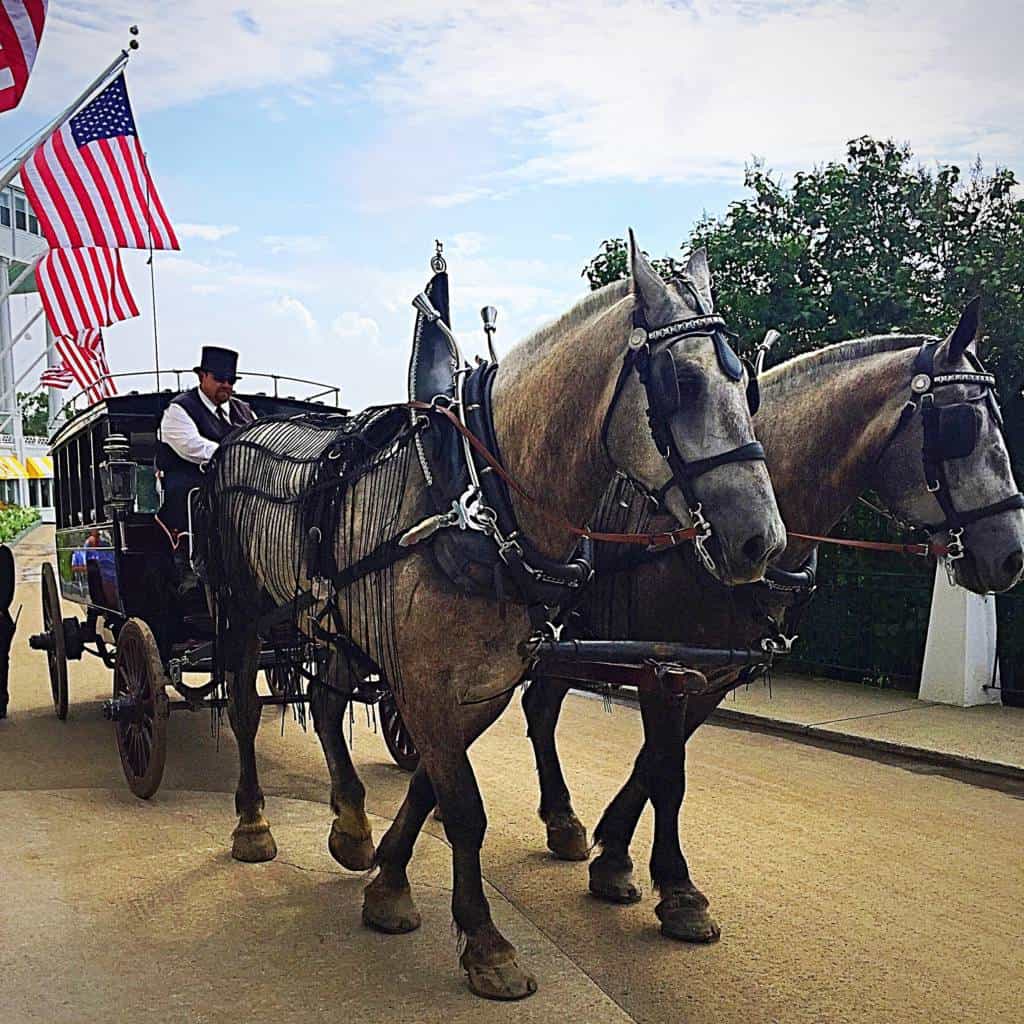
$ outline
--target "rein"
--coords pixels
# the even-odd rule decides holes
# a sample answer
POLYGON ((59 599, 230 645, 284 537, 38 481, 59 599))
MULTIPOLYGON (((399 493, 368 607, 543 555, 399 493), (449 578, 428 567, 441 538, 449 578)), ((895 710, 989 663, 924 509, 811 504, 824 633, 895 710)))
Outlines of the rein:
POLYGON ((545 518, 579 538, 615 544, 625 544, 659 548, 668 548, 687 540, 695 540, 702 532, 696 527, 681 528, 673 531, 653 533, 617 533, 596 531, 577 526, 564 517, 548 508, 509 473, 475 434, 465 426, 449 406, 413 400, 402 404, 407 408, 443 415, 496 475, 513 491, 536 507, 545 518))

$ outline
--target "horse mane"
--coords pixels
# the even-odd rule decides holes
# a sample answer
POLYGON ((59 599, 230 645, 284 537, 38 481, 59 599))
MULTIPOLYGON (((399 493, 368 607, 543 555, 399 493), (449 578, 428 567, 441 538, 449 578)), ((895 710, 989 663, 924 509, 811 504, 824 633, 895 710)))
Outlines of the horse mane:
POLYGON ((874 355, 905 350, 938 340, 935 336, 920 334, 883 334, 844 341, 793 357, 773 367, 761 376, 761 387, 782 393, 806 385, 808 376, 817 374, 826 367, 847 363, 874 355))
POLYGON ((505 369, 514 369, 514 365, 522 361, 531 362, 542 350, 546 349, 552 339, 561 336, 573 328, 582 324, 614 305, 629 294, 631 285, 628 278, 610 283, 586 295, 558 318, 543 325, 516 343, 501 360, 505 369))

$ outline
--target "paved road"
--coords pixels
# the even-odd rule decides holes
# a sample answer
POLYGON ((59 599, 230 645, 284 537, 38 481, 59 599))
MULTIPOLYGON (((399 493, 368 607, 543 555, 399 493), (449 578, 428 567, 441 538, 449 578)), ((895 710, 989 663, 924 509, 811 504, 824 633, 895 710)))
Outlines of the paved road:
MULTIPOLYGON (((39 627, 37 565, 50 540, 41 529, 20 550, 22 615, 12 678, 12 716, 0 728, 0 1023, 40 1021, 275 1021, 621 1021, 758 1024, 762 1022, 1021 1022, 1024 927, 1024 802, 1019 791, 999 791, 759 734, 708 727, 692 743, 684 833, 690 864, 723 926, 723 939, 713 947, 689 947, 660 938, 650 893, 633 908, 610 908, 586 896, 586 866, 549 860, 535 815, 536 785, 521 712, 514 706, 472 752, 491 820, 483 861, 497 920, 523 951, 542 984, 538 996, 516 1005, 478 1001, 462 986, 448 914, 450 867, 441 826, 431 820, 411 871, 425 922, 418 934, 387 939, 359 927, 361 878, 345 874, 327 855, 326 771, 314 736, 269 714, 259 737, 263 782, 281 855, 271 865, 241 866, 227 857, 236 762, 229 730, 214 739, 209 715, 173 715, 167 771, 161 791, 147 805, 126 793, 109 724, 101 721, 98 701, 108 693, 108 674, 96 661, 72 665, 72 717, 60 724, 49 709, 43 656, 26 650, 26 635, 39 627)), ((591 825, 620 782, 639 741, 639 721, 634 711, 582 698, 568 702, 560 737, 578 809, 591 825)), ((358 707, 353 725, 354 748, 378 836, 399 804, 405 782, 358 707)), ((650 820, 644 817, 634 855, 639 865, 649 856, 650 820)))

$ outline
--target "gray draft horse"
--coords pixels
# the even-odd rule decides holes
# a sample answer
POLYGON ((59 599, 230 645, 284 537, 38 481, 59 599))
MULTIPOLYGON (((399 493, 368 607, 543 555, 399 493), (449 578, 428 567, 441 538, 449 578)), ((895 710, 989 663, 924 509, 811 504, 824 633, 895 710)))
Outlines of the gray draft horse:
MULTIPOLYGON (((492 923, 479 865, 487 817, 466 750, 506 706, 527 665, 520 646, 533 632, 524 607, 459 593, 423 548, 394 565, 390 642, 403 679, 395 698, 422 757, 406 799, 371 861, 379 870, 365 891, 363 921, 384 932, 408 932, 420 924, 405 871, 417 836, 436 799, 453 850, 453 916, 464 943, 460 961, 473 991, 488 998, 515 999, 536 991, 535 978, 516 962, 516 951, 492 923)), ((521 529, 550 558, 566 558, 575 539, 550 513, 576 524, 585 521, 618 470, 654 491, 664 488, 673 475, 650 433, 647 396, 633 373, 616 392, 637 309, 651 332, 711 310, 710 281, 704 251, 694 253, 681 280, 666 285, 631 241, 631 278, 588 296, 562 318, 514 347, 498 370, 493 393, 494 428, 506 468, 531 494, 542 496, 545 510, 511 496, 521 529)), ((210 471, 211 531, 223 562, 240 567, 228 587, 216 590, 224 632, 230 716, 241 758, 232 854, 243 861, 265 861, 276 855, 257 775, 255 741, 260 715, 255 686, 259 645, 255 609, 284 605, 309 584, 301 519, 286 502, 273 503, 254 492, 253 483, 266 473, 252 452, 273 442, 280 424, 256 422, 221 447, 210 471)), ((692 484, 713 533, 712 556, 723 584, 755 581, 784 546, 785 535, 763 461, 716 465, 692 484)), ((754 442, 744 380, 726 379, 710 336, 668 342, 683 400, 669 422, 672 436, 686 460, 699 461, 754 442)), ((351 869, 368 868, 373 851, 362 785, 356 776, 341 733, 349 668, 344 657, 333 658, 331 686, 316 686, 311 694, 315 721, 332 777, 331 802, 336 814, 328 846, 337 859, 351 869)), ((346 526, 327 539, 338 567, 351 565, 374 511, 364 500, 386 463, 348 488, 341 517, 346 526)), ((381 608, 354 599, 335 603, 335 634, 376 659, 381 608)), ((414 459, 391 527, 396 535, 434 513, 419 466, 414 459)), ((284 493, 298 498, 310 485, 309 474, 297 468, 283 472, 284 493)), ((678 489, 668 490, 665 505, 678 522, 687 525, 691 514, 678 489)), ((296 448, 306 443, 299 420, 291 437, 296 448)), ((290 447, 275 465, 287 465, 290 447)))
MULTIPOLYGON (((956 583, 976 593, 1005 591, 1020 579, 1024 562, 1024 518, 994 400, 975 359, 978 303, 969 304, 954 332, 939 345, 931 345, 935 372, 922 374, 918 358, 923 346, 938 339, 892 335, 846 342, 787 361, 761 377, 762 405, 755 421, 787 528, 794 533, 825 535, 863 491, 873 489, 896 516, 911 524, 942 524, 951 506, 966 522, 962 529, 963 556, 950 563, 956 583), (931 394, 937 411, 935 438, 941 469, 926 465, 923 417, 906 411, 924 394, 931 394)), ((616 904, 640 900, 628 848, 640 815, 649 799, 656 815, 650 873, 661 900, 656 909, 666 936, 693 942, 714 941, 720 934, 705 897, 693 883, 679 843, 679 816, 685 790, 685 742, 721 701, 725 693, 673 703, 651 692, 640 697, 645 740, 629 780, 607 808, 593 835, 601 854, 590 864, 590 891, 616 904)), ((755 644, 783 617, 787 599, 760 586, 729 591, 710 580, 693 558, 673 551, 623 579, 617 588, 600 584, 588 597, 592 619, 616 638, 672 640, 719 647, 755 644)), ((570 682, 536 677, 523 697, 541 788, 540 816, 546 824, 549 849, 565 860, 588 859, 586 832, 573 809, 556 750, 554 727, 570 682)), ((792 538, 778 567, 791 571, 804 564, 813 543, 792 538)), ((951 544, 950 530, 932 529, 932 537, 951 544)), ((723 683, 739 676, 735 669, 717 674, 723 683)))

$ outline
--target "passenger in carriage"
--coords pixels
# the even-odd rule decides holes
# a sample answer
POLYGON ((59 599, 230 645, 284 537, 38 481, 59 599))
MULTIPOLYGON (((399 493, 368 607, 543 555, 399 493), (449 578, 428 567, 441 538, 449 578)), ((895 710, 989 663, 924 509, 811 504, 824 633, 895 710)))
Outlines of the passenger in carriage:
POLYGON ((233 430, 255 420, 251 407, 231 394, 237 378, 237 352, 216 346, 203 346, 200 365, 194 368, 198 378, 198 386, 176 397, 165 410, 160 424, 156 463, 164 497, 157 519, 168 533, 182 582, 191 576, 188 545, 178 543, 188 531, 188 494, 202 483, 201 466, 210 459, 223 439, 233 430))

